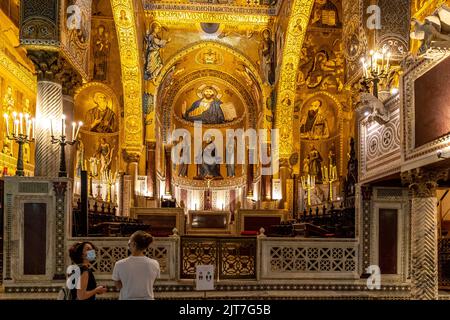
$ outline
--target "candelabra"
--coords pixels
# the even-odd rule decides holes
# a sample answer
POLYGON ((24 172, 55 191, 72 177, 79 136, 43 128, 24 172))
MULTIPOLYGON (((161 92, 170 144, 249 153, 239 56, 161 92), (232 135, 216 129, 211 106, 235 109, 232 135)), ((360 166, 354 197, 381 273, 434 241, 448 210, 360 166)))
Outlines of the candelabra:
POLYGON ((363 78, 362 82, 367 88, 372 82, 373 93, 372 91, 373 96, 378 97, 378 86, 381 80, 386 78, 389 74, 391 53, 385 48, 380 52, 375 52, 372 50, 370 51, 369 64, 363 57, 361 60, 363 67, 363 78))
POLYGON ((6 127, 6 139, 14 141, 19 145, 17 164, 16 176, 24 176, 23 148, 24 144, 34 142, 35 140, 35 118, 30 118, 30 114, 27 114, 12 112, 13 129, 11 133, 9 123, 10 122, 9 115, 5 113, 4 116, 6 127))
POLYGON ((97 158, 93 157, 92 156, 89 160, 89 197, 90 195, 93 199, 93 178, 98 176, 98 165, 99 161, 97 158))
POLYGON ((328 167, 323 165, 322 170, 323 183, 329 184, 329 198, 330 204, 333 200, 333 182, 337 181, 338 179, 336 166, 331 163, 330 163, 328 167))
POLYGON ((110 169, 108 171, 104 173, 104 178, 108 186, 107 193, 106 201, 110 203, 112 202, 112 185, 115 184, 116 180, 116 173, 113 174, 110 169))
POLYGON ((305 176, 301 176, 302 188, 307 191, 307 205, 310 206, 311 206, 311 189, 312 191, 315 187, 315 177, 309 174, 305 176))
POLYGON ((53 125, 53 121, 54 120, 50 119, 51 141, 52 144, 60 144, 60 167, 58 177, 67 177, 66 165, 65 152, 65 145, 73 145, 76 143, 80 128, 84 124, 80 121, 78 123, 72 122, 72 135, 71 140, 68 140, 66 134, 66 116, 63 114, 61 118, 61 134, 59 138, 55 138, 54 134, 53 125))

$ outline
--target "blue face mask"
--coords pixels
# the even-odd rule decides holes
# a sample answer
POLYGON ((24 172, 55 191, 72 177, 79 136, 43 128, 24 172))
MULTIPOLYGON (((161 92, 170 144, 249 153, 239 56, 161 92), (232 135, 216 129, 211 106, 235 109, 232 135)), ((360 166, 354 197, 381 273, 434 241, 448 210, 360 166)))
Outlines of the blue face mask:
POLYGON ((95 250, 89 250, 88 252, 87 250, 86 256, 87 260, 91 261, 95 261, 96 257, 96 255, 95 250))

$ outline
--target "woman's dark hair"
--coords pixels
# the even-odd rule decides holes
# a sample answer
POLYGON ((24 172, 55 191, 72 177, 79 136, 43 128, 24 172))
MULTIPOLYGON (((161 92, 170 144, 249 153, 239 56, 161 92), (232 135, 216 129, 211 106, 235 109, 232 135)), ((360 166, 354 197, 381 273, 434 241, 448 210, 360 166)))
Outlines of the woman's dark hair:
POLYGON ((83 253, 84 247, 86 244, 90 244, 94 250, 96 248, 92 243, 88 241, 83 241, 85 242, 78 242, 72 245, 69 250, 69 255, 73 263, 78 264, 82 264, 83 262, 83 253))
POLYGON ((136 231, 136 232, 132 234, 131 239, 135 242, 136 246, 136 249, 142 251, 147 249, 152 242, 153 241, 153 237, 148 233, 143 231, 136 231))

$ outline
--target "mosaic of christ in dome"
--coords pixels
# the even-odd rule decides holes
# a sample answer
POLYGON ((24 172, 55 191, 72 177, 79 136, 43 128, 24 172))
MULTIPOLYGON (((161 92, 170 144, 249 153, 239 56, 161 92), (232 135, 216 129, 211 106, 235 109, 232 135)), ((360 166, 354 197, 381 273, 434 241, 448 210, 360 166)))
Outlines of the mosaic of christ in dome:
POLYGON ((221 91, 218 86, 212 85, 203 85, 197 88, 197 97, 199 98, 193 101, 185 100, 182 103, 182 119, 192 122, 201 122, 204 124, 222 124, 231 122, 237 118, 237 114, 235 104, 231 101, 226 101, 221 93, 221 91))

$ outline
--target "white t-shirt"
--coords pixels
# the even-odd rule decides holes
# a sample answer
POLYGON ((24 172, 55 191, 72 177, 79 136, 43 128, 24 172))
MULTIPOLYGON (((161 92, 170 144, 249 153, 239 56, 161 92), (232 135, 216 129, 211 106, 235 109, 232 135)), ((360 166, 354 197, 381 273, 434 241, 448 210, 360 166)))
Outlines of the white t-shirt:
POLYGON ((112 279, 115 281, 122 281, 122 286, 120 293, 119 300, 154 300, 153 290, 153 286, 155 279, 160 277, 160 267, 158 261, 149 258, 145 256, 129 256, 129 257, 116 262, 113 272, 112 279))

